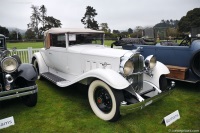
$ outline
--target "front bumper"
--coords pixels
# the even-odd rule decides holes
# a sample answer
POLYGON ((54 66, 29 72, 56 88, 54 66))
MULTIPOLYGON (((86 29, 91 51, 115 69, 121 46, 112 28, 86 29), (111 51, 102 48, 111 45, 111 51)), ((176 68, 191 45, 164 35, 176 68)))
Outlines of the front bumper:
POLYGON ((24 96, 33 94, 38 92, 38 88, 37 85, 33 85, 33 86, 26 87, 12 90, 0 92, 0 101, 7 100, 7 99, 11 99, 24 96))
POLYGON ((120 112, 122 115, 130 112, 134 110, 142 109, 147 106, 156 101, 166 96, 172 92, 172 88, 171 90, 166 91, 159 94, 155 96, 144 100, 144 101, 129 105, 125 105, 121 104, 120 108, 120 112))

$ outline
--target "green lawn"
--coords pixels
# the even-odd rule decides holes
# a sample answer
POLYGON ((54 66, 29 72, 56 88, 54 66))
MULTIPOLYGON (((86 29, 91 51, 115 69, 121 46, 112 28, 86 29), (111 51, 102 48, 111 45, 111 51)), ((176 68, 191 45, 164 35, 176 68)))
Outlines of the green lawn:
MULTIPOLYGON (((144 132, 153 133, 158 132, 162 133, 170 131, 181 130, 200 130, 200 88, 198 88, 194 85, 188 83, 176 82, 176 87, 173 93, 167 97, 149 106, 142 110, 132 112, 121 117, 119 121, 113 123, 104 121, 95 116, 91 109, 88 101, 87 90, 88 86, 81 86, 80 84, 76 84, 65 88, 60 88, 46 80, 38 80, 37 83, 39 88, 38 99, 38 103, 34 108, 27 107, 20 102, 20 99, 14 99, 0 102, 0 119, 8 117, 13 116, 15 121, 15 125, 5 129, 0 130, 0 132, 5 133, 27 133, 31 132, 35 133, 52 132, 52 133, 56 132, 77 133, 75 132, 88 133, 92 132, 99 133, 97 132, 110 133, 117 133, 115 132, 124 133, 144 132), (174 123, 168 127, 161 123, 162 119, 169 114, 175 111, 175 110, 179 110, 181 118, 174 123)), ((19 49, 23 49, 29 47, 39 48, 43 47, 43 43, 37 43, 8 43, 8 48, 16 47, 19 49)), ((107 46, 112 43, 112 41, 106 41, 107 46)))
POLYGON ((42 48, 43 46, 43 42, 20 42, 18 43, 7 43, 7 47, 9 48, 13 48, 16 47, 18 49, 27 49, 28 47, 37 48, 42 48))
POLYGON ((0 119, 8 117, 13 116, 15 121, 15 125, 5 129, 0 130, 0 132, 5 133, 31 133, 29 132, 38 133, 48 132, 74 133, 78 132, 83 133, 96 133, 100 132, 107 133, 117 133, 115 132, 124 133, 135 133, 146 132, 151 133, 159 132, 161 133, 168 132, 168 130, 200 130, 200 105, 199 107, 200 99, 200 89, 191 84, 184 83, 178 82, 174 91, 172 94, 157 102, 148 106, 144 109, 127 114, 121 117, 119 121, 113 123, 104 121, 96 117, 92 111, 89 104, 87 96, 87 86, 81 86, 80 84, 76 84, 69 87, 63 88, 58 87, 45 79, 37 81, 39 89, 38 98, 38 104, 34 107, 30 108, 22 104, 19 99, 15 99, 7 101, 1 102, 0 113, 0 119), (163 124, 161 124, 162 119, 169 114, 175 111, 175 110, 179 110, 181 118, 171 125, 167 127, 163 124))
MULTIPOLYGON (((13 48, 16 47, 18 49, 27 49, 28 47, 37 48, 42 48, 43 46, 43 42, 20 42, 18 43, 7 43, 7 47, 9 48, 13 48)), ((106 40, 105 43, 105 45, 110 46, 112 42, 115 42, 111 40, 106 40)))

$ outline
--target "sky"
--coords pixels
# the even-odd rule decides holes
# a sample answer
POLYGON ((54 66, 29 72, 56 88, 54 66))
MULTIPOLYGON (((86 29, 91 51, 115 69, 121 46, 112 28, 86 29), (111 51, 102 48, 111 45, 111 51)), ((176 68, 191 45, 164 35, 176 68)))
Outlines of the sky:
POLYGON ((57 19, 61 21, 62 27, 67 28, 84 28, 84 26, 81 22, 81 20, 84 15, 87 6, 91 6, 95 9, 98 14, 94 19, 99 23, 107 23, 109 28, 112 30, 126 30, 130 28, 134 29, 136 26, 140 26, 144 27, 153 26, 161 21, 162 19, 167 20, 173 19, 174 20, 180 20, 182 16, 185 16, 188 11, 196 8, 200 8, 200 0, 0 0, 0 26, 7 27, 14 27, 25 30, 27 29, 27 24, 30 23, 30 17, 32 12, 31 5, 39 6, 44 5, 47 9, 47 16, 52 16, 57 19))

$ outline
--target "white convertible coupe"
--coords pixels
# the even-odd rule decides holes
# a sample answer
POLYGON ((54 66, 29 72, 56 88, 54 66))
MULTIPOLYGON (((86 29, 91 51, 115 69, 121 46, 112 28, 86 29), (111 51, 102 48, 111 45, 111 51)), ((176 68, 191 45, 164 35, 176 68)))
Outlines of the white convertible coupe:
POLYGON ((157 61, 153 55, 148 56, 146 59, 140 54, 139 49, 131 51, 129 50, 114 49, 104 46, 104 32, 88 29, 77 29, 53 28, 45 32, 45 36, 44 47, 38 52, 33 55, 32 62, 37 69, 39 76, 38 78, 44 77, 57 85, 61 87, 66 87, 78 82, 89 85, 88 96, 90 105, 94 113, 100 118, 107 121, 117 121, 122 113, 133 109, 142 108, 148 105, 169 93, 174 84, 174 81, 168 87, 165 75, 169 73, 168 67, 157 61))

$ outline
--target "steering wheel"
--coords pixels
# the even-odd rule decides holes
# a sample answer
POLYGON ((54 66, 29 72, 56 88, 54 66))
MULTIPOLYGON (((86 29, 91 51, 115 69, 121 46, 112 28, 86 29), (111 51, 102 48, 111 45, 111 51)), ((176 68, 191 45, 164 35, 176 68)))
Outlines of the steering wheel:
POLYGON ((179 46, 189 46, 191 44, 191 40, 189 36, 188 35, 186 36, 185 37, 182 41, 179 46))

